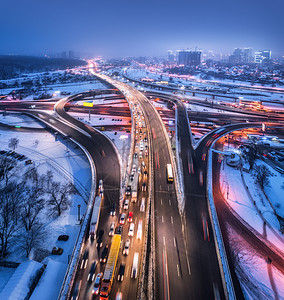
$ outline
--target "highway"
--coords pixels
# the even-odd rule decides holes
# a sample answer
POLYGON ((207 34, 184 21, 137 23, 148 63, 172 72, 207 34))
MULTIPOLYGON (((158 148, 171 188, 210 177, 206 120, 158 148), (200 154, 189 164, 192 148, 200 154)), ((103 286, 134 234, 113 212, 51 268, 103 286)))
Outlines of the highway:
POLYGON ((167 183, 166 164, 171 163, 170 155, 162 122, 158 114, 153 111, 153 107, 146 97, 135 89, 119 82, 118 84, 133 95, 139 102, 143 109, 152 130, 152 151, 154 159, 154 214, 155 236, 155 247, 156 265, 154 270, 156 278, 156 293, 155 297, 158 299, 186 299, 191 298, 194 283, 191 281, 192 273, 190 262, 187 255, 182 230, 182 225, 178 207, 176 192, 174 184, 167 183))

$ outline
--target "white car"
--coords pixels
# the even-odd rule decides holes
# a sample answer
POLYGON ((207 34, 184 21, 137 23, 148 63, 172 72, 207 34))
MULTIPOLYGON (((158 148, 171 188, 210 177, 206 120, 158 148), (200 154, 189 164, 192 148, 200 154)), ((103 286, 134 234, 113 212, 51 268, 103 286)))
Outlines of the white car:
POLYGON ((143 197, 141 201, 140 210, 142 212, 146 211, 145 210, 145 197, 143 197))
POLYGON ((115 224, 116 223, 112 222, 110 227, 109 236, 113 236, 114 234, 115 228, 115 224))
POLYGON ((142 220, 139 220, 139 222, 137 232, 137 239, 141 240, 142 236, 142 220))
POLYGON ((134 234, 134 223, 130 223, 129 229, 128 236, 133 236, 134 234))
POLYGON ((130 209, 129 208, 129 199, 126 199, 124 203, 124 210, 130 209))
POLYGON ((138 273, 138 265, 139 253, 137 252, 135 252, 133 260, 132 268, 131 273, 131 278, 135 278, 136 280, 138 273))
POLYGON ((123 251, 123 255, 128 255, 129 253, 130 243, 130 239, 127 239, 124 245, 123 251))
POLYGON ((122 212, 120 219, 120 224, 125 224, 125 219, 126 215, 123 213, 122 212))

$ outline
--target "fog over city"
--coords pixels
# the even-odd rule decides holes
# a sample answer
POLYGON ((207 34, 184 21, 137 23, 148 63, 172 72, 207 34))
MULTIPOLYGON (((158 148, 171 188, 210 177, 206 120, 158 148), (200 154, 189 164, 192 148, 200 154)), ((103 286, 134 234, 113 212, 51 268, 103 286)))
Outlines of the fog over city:
POLYGON ((283 16, 284 4, 282 0, 262 1, 253 0, 249 1, 242 0, 236 1, 220 0, 188 1, 184 0, 170 1, 131 1, 127 0, 117 1, 103 1, 87 0, 83 2, 76 0, 54 0, 46 1, 30 0, 26 1, 18 0, 5 1, 0 4, 2 13, 0 21, 1 42, 0 49, 0 54, 17 54, 48 55, 70 49, 82 53, 87 53, 109 57, 114 56, 161 55, 168 49, 184 49, 196 47, 217 52, 230 52, 237 47, 251 47, 257 50, 270 48, 274 56, 282 56, 284 51, 284 44, 283 33, 284 23, 283 16))

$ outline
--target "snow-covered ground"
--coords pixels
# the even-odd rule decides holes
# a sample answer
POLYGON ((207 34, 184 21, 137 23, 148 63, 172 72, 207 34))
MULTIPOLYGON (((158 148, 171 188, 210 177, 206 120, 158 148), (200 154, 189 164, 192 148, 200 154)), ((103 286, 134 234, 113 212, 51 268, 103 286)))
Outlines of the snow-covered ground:
POLYGON ((19 126, 33 128, 43 128, 45 127, 44 124, 36 122, 29 117, 28 116, 17 113, 8 113, 2 114, 0 112, 0 123, 1 123, 14 126, 19 126))
MULTIPOLYGON (((60 181, 65 182, 69 181, 73 182, 83 197, 77 195, 71 197, 71 206, 58 217, 49 217, 46 209, 41 213, 40 218, 43 223, 47 232, 45 239, 42 242, 41 248, 46 250, 50 253, 54 246, 60 247, 64 250, 62 255, 58 256, 48 254, 43 262, 49 264, 44 274, 48 274, 47 277, 43 276, 41 280, 51 282, 52 286, 46 289, 44 293, 48 299, 56 299, 55 294, 58 294, 68 263, 68 256, 71 255, 79 229, 77 217, 78 211, 77 205, 81 204, 81 214, 84 213, 91 185, 91 170, 87 159, 80 149, 75 149, 75 145, 70 142, 63 141, 60 137, 56 140, 54 135, 46 131, 25 131, 0 129, 1 150, 11 150, 8 146, 10 139, 15 137, 19 139, 19 144, 15 151, 20 154, 24 154, 27 158, 31 159, 41 175, 50 169, 54 175, 54 181, 60 181), (56 240, 60 234, 69 234, 69 240, 65 242, 56 240), (54 276, 52 279, 48 276, 54 276)), ((18 262, 22 262, 26 260, 25 255, 20 250, 14 249, 13 253, 9 256, 8 260, 18 262)), ((22 116, 16 117, 7 115, 4 120, 8 121, 11 124, 17 124, 23 121, 22 116)), ((5 268, 0 268, 0 277, 7 281, 8 275, 12 273, 11 269, 5 268)), ((39 123, 25 116, 25 121, 32 127, 40 127, 39 123)), ((23 162, 19 162, 23 173, 28 167, 23 162)), ((0 115, 0 123, 4 118, 0 115)), ((31 254, 29 259, 33 259, 33 254, 31 254)), ((3 287, 1 280, 0 291, 3 287)), ((40 286, 36 287, 35 294, 40 286)))
MULTIPOLYGON (((238 88, 232 87, 231 90, 232 93, 227 96, 240 96, 246 99, 259 100, 263 101, 276 100, 284 100, 283 93, 273 92, 261 91, 257 90, 257 91, 246 90, 240 86, 244 85, 250 86, 250 83, 239 82, 233 81, 226 79, 220 81, 220 83, 224 83, 229 84, 230 82, 233 86, 238 85, 241 87, 238 88), (249 93, 255 93, 259 95, 257 96, 253 95, 249 95, 249 93)), ((149 70, 139 69, 133 69, 129 68, 127 71, 127 75, 131 78, 138 80, 148 77, 160 81, 170 81, 170 77, 164 73, 161 78, 161 74, 150 72, 149 70)), ((174 83, 182 85, 190 85, 194 88, 202 88, 209 87, 216 88, 216 86, 208 81, 203 80, 203 81, 199 83, 197 79, 193 77, 193 80, 188 80, 181 78, 174 78, 173 81, 174 83)), ((200 95, 197 96, 200 97, 200 95)))
POLYGON ((236 261, 235 267, 237 275, 240 281, 244 296, 246 300, 253 300, 257 299, 262 300, 278 299, 279 300, 284 299, 284 276, 271 264, 267 263, 267 261, 258 255, 258 254, 244 239, 231 229, 228 230, 230 240, 231 248, 236 261))
MULTIPOLYGON (((275 246, 273 247, 284 254, 284 237, 280 230, 280 225, 275 215, 271 206, 256 183, 251 173, 243 172, 243 178, 239 169, 228 166, 223 160, 220 175, 220 183, 223 194, 228 203, 241 218, 269 242, 275 246)), ((269 266, 265 260, 260 257, 235 233, 230 232, 230 237, 232 248, 238 258, 239 266, 237 266, 237 272, 246 293, 246 299, 255 299, 257 288, 259 291, 260 299, 275 299, 275 285, 279 299, 284 299, 284 275, 278 272, 273 266, 269 266), (252 289, 245 285, 245 276, 249 277, 253 285, 252 289)), ((281 201, 283 198, 283 191, 281 185, 283 181, 283 177, 269 166, 266 165, 274 175, 270 179, 271 187, 265 189, 272 204, 279 204, 279 213, 284 211, 281 201)), ((265 164, 261 161, 257 161, 256 164, 265 164)))

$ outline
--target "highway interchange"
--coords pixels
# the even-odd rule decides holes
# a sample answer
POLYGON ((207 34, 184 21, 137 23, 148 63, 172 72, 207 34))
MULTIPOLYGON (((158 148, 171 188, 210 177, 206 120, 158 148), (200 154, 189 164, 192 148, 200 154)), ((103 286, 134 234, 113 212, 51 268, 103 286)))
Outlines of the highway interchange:
MULTIPOLYGON (((141 162, 145 160, 145 168, 150 176, 145 179, 141 173, 139 177, 138 203, 131 203, 127 211, 133 211, 135 228, 134 236, 131 240, 131 250, 128 256, 122 255, 121 251, 117 263, 117 270, 121 262, 126 262, 124 282, 118 282, 116 269, 112 292, 109 299, 115 299, 116 291, 121 291, 124 299, 139 299, 143 293, 148 299, 228 299, 224 285, 215 245, 212 227, 208 211, 206 183, 208 150, 215 139, 240 128, 261 127, 260 121, 268 118, 261 113, 238 115, 231 115, 231 122, 247 121, 245 123, 219 128, 209 134, 194 149, 188 119, 220 120, 221 115, 205 112, 198 115, 186 111, 185 106, 180 97, 163 93, 149 92, 144 95, 129 85, 98 75, 120 91, 135 103, 147 123, 141 134, 148 136, 149 154, 146 158, 144 151, 142 159, 131 157, 131 162, 142 169, 141 162), (180 192, 175 184, 168 183, 166 177, 166 165, 174 162, 168 135, 161 117, 173 116, 172 112, 158 114, 150 100, 154 97, 158 97, 164 101, 173 103, 176 111, 177 139, 180 144, 180 155, 185 204, 183 214, 179 210, 178 198, 180 192), (130 278, 131 268, 134 252, 139 252, 139 275, 136 280, 130 278), (143 233, 147 232, 151 237, 143 235, 142 241, 136 239, 137 224, 140 219, 143 223, 143 233), (142 196, 147 199, 146 205, 149 209, 150 217, 147 225, 147 210, 141 213, 140 208, 142 196), (141 292, 141 282, 145 276, 153 279, 153 286, 147 287, 144 281, 144 290, 141 292), (147 274, 141 275, 144 263, 151 260, 156 264, 144 270, 147 274), (142 193, 141 186, 145 181, 148 189, 142 193), (143 253, 149 253, 143 259, 143 253)), ((121 178, 119 160, 113 144, 98 131, 74 118, 67 111, 76 111, 76 107, 66 103, 72 100, 81 100, 85 97, 80 94, 58 102, 55 106, 56 115, 51 115, 37 109, 53 109, 54 103, 38 101, 36 109, 30 109, 30 103, 21 103, 21 110, 41 120, 46 124, 85 147, 90 154, 96 167, 96 181, 103 180, 104 186, 104 196, 102 202, 98 230, 104 230, 104 245, 112 243, 108 233, 112 222, 118 223, 120 214, 124 211, 123 205, 125 197, 120 198, 121 178), (114 202, 116 206, 116 216, 109 216, 114 202)), ((88 261, 85 269, 78 268, 74 282, 80 282, 79 299, 91 299, 93 285, 87 279, 92 262, 99 259, 102 249, 97 249, 86 233, 81 255, 88 249, 88 261)), ((129 117, 131 111, 113 108, 107 108, 108 114, 129 117)), ((123 226, 121 250, 128 236, 128 222, 123 226)), ((234 274, 232 274, 237 298, 241 300, 242 294, 234 274)), ((270 114, 269 122, 283 120, 282 116, 270 114)), ((105 266, 99 263, 96 272, 103 272, 105 266)), ((124 98, 117 90, 117 96, 108 96, 114 99, 124 98)), ((8 109, 19 110, 20 106, 11 104, 8 109)), ((104 107, 96 107, 96 113, 103 113, 104 107)), ((235 109, 230 108, 227 110, 236 113, 235 109)), ((80 111, 86 113, 85 109, 81 107, 80 111)), ((211 105, 203 102, 204 107, 211 105)), ((140 151, 134 148, 133 153, 140 151)), ((72 288, 68 294, 72 295, 72 288)), ((223 115, 225 120, 227 115, 223 115)))

